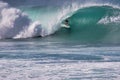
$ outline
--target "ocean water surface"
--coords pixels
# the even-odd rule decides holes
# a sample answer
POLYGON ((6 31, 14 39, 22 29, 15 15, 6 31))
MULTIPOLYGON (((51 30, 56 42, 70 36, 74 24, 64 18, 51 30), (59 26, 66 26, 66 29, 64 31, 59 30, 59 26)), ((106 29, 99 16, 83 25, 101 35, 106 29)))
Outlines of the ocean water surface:
POLYGON ((96 0, 48 0, 15 0, 17 1, 9 0, 0 0, 0 80, 119 80, 120 78, 120 35, 120 1, 118 0, 110 1, 112 0, 105 0, 107 1, 101 0, 102 1, 96 0), (70 28, 66 28, 61 24, 64 24, 67 19, 69 24, 70 28))

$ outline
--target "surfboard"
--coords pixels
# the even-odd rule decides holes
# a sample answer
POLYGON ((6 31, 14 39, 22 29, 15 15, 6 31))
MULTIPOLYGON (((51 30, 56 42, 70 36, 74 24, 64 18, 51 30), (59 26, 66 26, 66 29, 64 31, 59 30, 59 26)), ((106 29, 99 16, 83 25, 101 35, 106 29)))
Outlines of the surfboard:
POLYGON ((68 28, 70 28, 70 26, 65 24, 61 24, 61 27, 68 28))

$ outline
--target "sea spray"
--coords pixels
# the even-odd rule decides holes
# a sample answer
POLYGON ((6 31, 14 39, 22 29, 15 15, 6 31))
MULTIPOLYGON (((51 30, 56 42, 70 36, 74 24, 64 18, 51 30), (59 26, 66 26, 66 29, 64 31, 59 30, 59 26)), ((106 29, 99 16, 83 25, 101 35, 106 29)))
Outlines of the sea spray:
MULTIPOLYGON (((40 23, 32 22, 26 14, 22 12, 18 9, 11 7, 6 3, 0 2, 1 6, 0 7, 0 37, 1 39, 6 38, 16 38, 14 37, 18 38, 16 37, 21 38, 24 38, 37 36, 41 36, 40 32, 32 32, 36 29, 40 29, 42 28, 35 28, 39 26, 40 27, 40 23), (27 35, 23 32, 27 32, 25 31, 30 31, 27 35), (32 29, 34 30, 30 30, 30 29, 32 25, 32 29), (20 36, 19 34, 21 34, 21 36, 20 36), (19 35, 19 37, 17 36, 19 35), (22 36, 23 35, 25 36, 22 36)), ((35 31, 39 31, 41 30, 37 30, 35 31)))

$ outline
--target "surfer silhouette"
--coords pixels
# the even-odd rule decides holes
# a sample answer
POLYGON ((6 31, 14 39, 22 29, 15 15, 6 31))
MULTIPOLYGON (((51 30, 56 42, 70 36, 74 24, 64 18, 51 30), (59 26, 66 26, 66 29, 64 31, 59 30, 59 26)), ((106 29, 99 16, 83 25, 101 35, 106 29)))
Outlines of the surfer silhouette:
POLYGON ((65 25, 69 26, 69 22, 67 18, 65 21, 65 25))
POLYGON ((61 25, 61 27, 68 28, 70 28, 69 21, 67 18, 65 21, 64 19, 64 21, 61 25))
POLYGON ((69 25, 69 20, 67 18, 64 22, 64 23, 67 27, 66 26, 68 33, 71 33, 71 29, 69 25))

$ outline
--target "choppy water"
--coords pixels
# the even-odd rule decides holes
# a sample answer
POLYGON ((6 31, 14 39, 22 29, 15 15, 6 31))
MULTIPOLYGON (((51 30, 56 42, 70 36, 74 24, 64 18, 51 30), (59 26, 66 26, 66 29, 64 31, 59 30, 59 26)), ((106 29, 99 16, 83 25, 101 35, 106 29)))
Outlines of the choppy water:
POLYGON ((26 40, 11 40, 1 41, 0 44, 0 80, 47 80, 104 80, 119 80, 120 76, 120 69, 119 71, 120 63, 120 48, 117 44, 117 46, 105 45, 82 45, 78 43, 65 42, 44 40, 45 39, 28 39, 26 40))
POLYGON ((32 1, 27 0, 23 1, 17 0, 16 1, 10 0, 2 0, 0 3, 0 80, 119 80, 120 78, 120 35, 119 37, 120 31, 119 27, 120 23, 120 9, 119 5, 120 1, 118 0, 114 1, 108 0, 104 1, 104 0, 99 1, 97 0, 87 0, 83 1, 79 0, 65 0, 67 1, 61 0, 50 0, 49 2, 46 0, 30 0, 32 1), (62 25, 67 18, 69 22, 70 29, 62 28, 61 23, 62 25))

